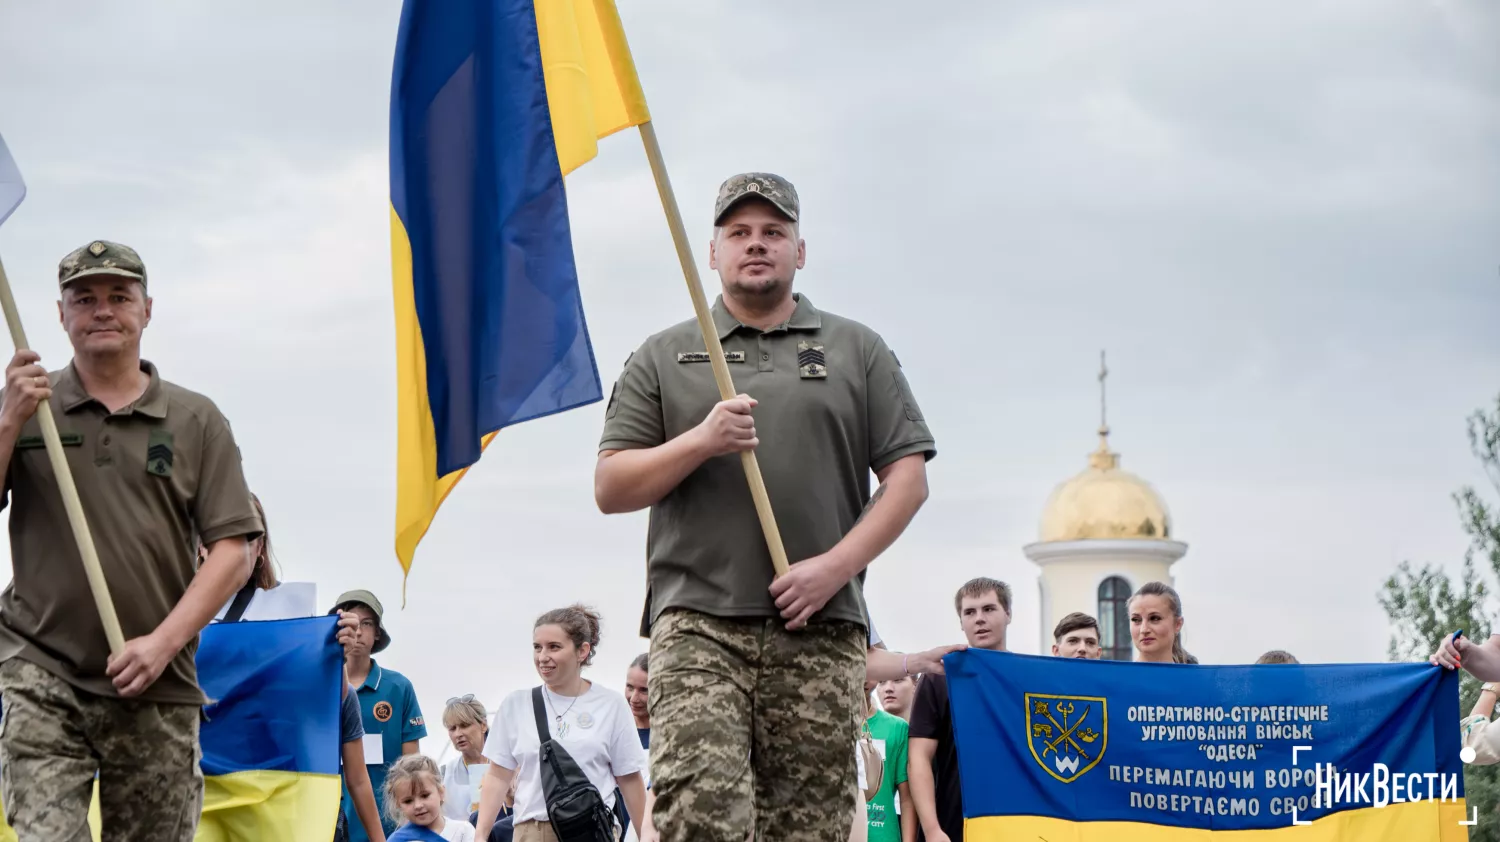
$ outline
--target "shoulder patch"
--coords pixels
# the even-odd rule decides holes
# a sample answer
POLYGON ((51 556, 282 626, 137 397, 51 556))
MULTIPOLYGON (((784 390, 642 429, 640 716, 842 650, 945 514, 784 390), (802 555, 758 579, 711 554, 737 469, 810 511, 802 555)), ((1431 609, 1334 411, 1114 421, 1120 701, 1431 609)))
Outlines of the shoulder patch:
POLYGON ((424 717, 419 716, 409 719, 409 724, 414 727, 419 727, 425 725, 424 717))

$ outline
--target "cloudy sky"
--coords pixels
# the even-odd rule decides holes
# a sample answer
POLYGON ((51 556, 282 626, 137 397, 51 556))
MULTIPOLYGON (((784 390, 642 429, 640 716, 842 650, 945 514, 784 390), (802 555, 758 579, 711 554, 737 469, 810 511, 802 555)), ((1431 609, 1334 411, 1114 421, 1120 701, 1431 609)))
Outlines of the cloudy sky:
MULTIPOLYGON (((1464 417, 1500 392, 1500 14, 1479 0, 1286 2, 956 2, 914 17, 910 3, 866 2, 856 18, 827 3, 623 0, 619 3, 676 188, 705 269, 711 199, 724 176, 753 168, 787 175, 803 195, 808 261, 796 284, 820 306, 873 324, 898 352, 939 442, 929 502, 899 544, 874 564, 868 592, 879 626, 894 648, 921 648, 958 638, 950 594, 967 577, 991 574, 1016 586, 1013 649, 1036 652, 1036 570, 1023 555, 1051 487, 1083 467, 1097 421, 1096 358, 1108 348, 1114 448, 1166 496, 1189 554, 1173 570, 1186 603, 1185 643, 1208 663, 1245 662, 1276 646, 1313 661, 1383 660, 1387 637, 1378 586, 1402 559, 1455 564, 1465 545, 1449 494, 1483 478, 1466 448, 1464 417)), ((412 677, 431 716, 448 696, 473 691, 489 702, 531 681, 529 629, 538 612, 579 599, 603 609, 606 634, 594 676, 617 689, 640 640, 645 515, 603 517, 593 506, 591 482, 602 404, 506 431, 446 505, 419 553, 404 608, 394 550, 394 354, 388 230, 387 107, 399 2, 216 4, 142 0, 127 5, 0 3, 0 128, 29 183, 30 197, 0 233, 0 248, 35 347, 55 366, 70 353, 55 320, 55 263, 94 237, 133 243, 148 261, 156 307, 145 350, 169 379, 213 396, 234 424, 253 487, 265 501, 286 579, 316 581, 321 601, 363 586, 385 598, 395 643, 382 660, 412 677)), ((582 292, 606 388, 641 338, 692 313, 637 135, 622 133, 569 181, 582 292)))

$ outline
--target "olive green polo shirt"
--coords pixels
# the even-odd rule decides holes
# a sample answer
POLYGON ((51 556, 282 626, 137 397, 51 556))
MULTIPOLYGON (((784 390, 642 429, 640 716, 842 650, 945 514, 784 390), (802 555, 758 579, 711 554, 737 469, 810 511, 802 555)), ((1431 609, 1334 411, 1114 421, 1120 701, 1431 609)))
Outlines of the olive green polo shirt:
MULTIPOLYGON (((895 355, 876 332, 858 322, 816 309, 807 297, 798 293, 796 309, 786 323, 763 331, 736 321, 718 298, 711 309, 737 391, 756 398, 757 458, 790 563, 827 552, 850 531, 870 497, 871 473, 911 454, 935 455, 935 443, 895 355)), ((648 543, 648 610, 642 633, 668 608, 686 608, 725 618, 758 618, 779 616, 769 590, 774 571, 738 453, 711 457, 651 508, 648 543)), ((697 321, 691 319, 650 337, 628 360, 609 400, 600 451, 656 447, 697 426, 720 399, 697 321)), ((859 578, 841 589, 813 619, 866 623, 859 578)))
MULTIPOLYGON (((194 575, 198 535, 206 545, 227 537, 259 535, 263 528, 252 503, 236 445, 227 421, 210 399, 161 379, 152 363, 141 362, 151 382, 136 403, 112 413, 85 392, 73 365, 48 375, 53 387, 50 403, 125 639, 152 633, 181 599, 194 575)), ((24 427, 9 466, 0 507, 8 506, 13 580, 0 596, 0 661, 17 658, 39 665, 83 691, 98 695, 119 695, 105 673, 108 645, 35 416, 24 427)), ((196 640, 181 651, 140 698, 157 703, 203 704, 205 699, 195 680, 196 640)))

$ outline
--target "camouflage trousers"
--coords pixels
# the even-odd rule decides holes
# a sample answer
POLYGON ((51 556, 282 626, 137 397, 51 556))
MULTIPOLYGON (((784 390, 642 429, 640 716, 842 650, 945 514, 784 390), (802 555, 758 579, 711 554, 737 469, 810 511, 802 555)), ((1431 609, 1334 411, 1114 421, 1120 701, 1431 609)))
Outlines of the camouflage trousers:
POLYGON ((665 842, 744 842, 751 827, 760 842, 847 842, 850 833, 851 795, 855 787, 855 754, 867 643, 866 630, 850 622, 828 622, 790 633, 780 619, 726 619, 686 610, 669 610, 652 624, 648 700, 652 726, 653 823, 665 842))
POLYGON ((163 704, 99 696, 80 691, 41 667, 13 657, 0 665, 0 767, 3 771, 3 799, 6 819, 22 841, 90 842, 91 836, 87 821, 97 772, 98 777, 102 842, 192 842, 202 805, 203 780, 199 764, 199 707, 191 705, 163 704))

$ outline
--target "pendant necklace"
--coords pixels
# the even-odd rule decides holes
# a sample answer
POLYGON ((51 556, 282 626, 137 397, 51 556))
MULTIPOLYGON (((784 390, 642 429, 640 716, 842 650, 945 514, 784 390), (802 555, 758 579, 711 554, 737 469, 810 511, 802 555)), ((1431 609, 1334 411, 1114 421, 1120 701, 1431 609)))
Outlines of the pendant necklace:
POLYGON ((555 715, 555 719, 557 734, 559 738, 565 737, 567 733, 568 727, 564 722, 564 718, 578 700, 579 696, 575 696, 569 707, 560 714, 556 714, 556 705, 552 703, 550 696, 550 691, 544 684, 543 689, 549 705, 552 709, 555 715))

